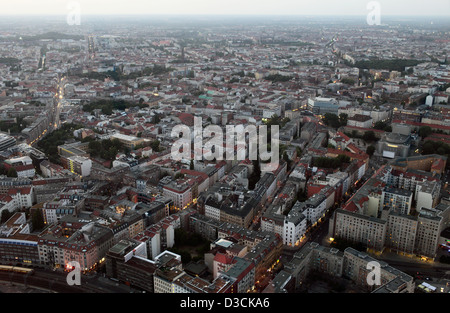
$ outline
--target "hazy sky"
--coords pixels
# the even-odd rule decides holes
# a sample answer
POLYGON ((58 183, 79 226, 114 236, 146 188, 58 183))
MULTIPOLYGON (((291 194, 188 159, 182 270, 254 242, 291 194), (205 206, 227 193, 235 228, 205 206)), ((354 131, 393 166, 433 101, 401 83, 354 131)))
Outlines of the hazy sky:
MULTIPOLYGON (((74 7, 69 4, 74 3, 78 5, 82 14, 215 14, 222 14, 226 15, 233 14, 316 15, 367 15, 369 11, 367 4, 373 0, 2 0, 0 15, 34 14, 41 15, 67 15, 74 7)), ((381 15, 418 16, 450 16, 450 0, 376 0, 380 5, 381 15)))

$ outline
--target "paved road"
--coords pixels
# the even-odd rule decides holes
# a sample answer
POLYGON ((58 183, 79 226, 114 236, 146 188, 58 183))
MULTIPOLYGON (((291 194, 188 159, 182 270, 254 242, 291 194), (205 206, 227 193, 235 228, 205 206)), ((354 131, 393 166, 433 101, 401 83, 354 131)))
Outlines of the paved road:
POLYGON ((35 287, 52 292, 63 293, 124 293, 137 292, 137 291, 121 283, 117 283, 96 273, 89 276, 85 275, 81 275, 81 286, 74 285, 72 286, 68 285, 66 280, 67 274, 62 272, 39 269, 35 269, 35 274, 27 276, 19 273, 12 273, 0 272, 0 281, 7 283, 18 284, 31 287, 35 287))

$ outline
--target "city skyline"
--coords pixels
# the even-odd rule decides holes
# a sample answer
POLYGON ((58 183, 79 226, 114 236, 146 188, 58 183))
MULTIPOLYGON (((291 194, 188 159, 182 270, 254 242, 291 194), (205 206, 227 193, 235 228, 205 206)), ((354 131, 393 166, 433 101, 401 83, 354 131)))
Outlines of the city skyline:
POLYGON ((306 0, 282 0, 275 2, 271 0, 264 0, 260 1, 250 0, 243 1, 233 0, 227 1, 226 5, 217 1, 195 0, 191 1, 171 0, 162 2, 154 0, 149 1, 137 0, 126 2, 119 0, 106 1, 98 0, 93 3, 87 0, 67 1, 45 0, 34 1, 30 0, 20 0, 13 3, 7 3, 3 4, 1 15, 65 15, 74 10, 80 10, 80 14, 91 15, 165 15, 169 14, 180 15, 282 15, 315 16, 363 16, 368 14, 373 8, 370 4, 374 2, 379 4, 381 16, 437 16, 450 16, 450 0, 433 0, 432 3, 418 0, 412 1, 401 0, 396 2, 382 0, 376 1, 348 0, 338 2, 329 0, 316 1, 306 0))
POLYGON ((272 295, 289 293, 298 305, 300 294, 387 293, 450 293, 450 37, 449 0, 425 1, 317 0, 242 1, 118 0, 21 0, 4 4, 0 21, 0 293, 175 293, 164 309, 175 312, 185 308, 281 308, 272 295), (210 296, 226 293, 224 300, 215 302, 210 296))

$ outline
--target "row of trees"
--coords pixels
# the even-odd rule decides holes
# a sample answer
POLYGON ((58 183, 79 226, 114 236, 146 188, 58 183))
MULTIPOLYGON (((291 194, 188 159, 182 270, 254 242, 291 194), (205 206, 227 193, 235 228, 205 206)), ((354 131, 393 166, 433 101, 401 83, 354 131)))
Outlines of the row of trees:
POLYGON ((433 129, 429 126, 421 126, 418 131, 419 136, 423 139, 429 136, 433 133, 433 129))
POLYGON ((118 153, 124 150, 124 146, 118 139, 114 139, 110 140, 108 139, 98 141, 90 141, 88 147, 88 151, 91 157, 99 157, 106 160, 114 160, 117 154, 118 153))
POLYGON ((11 66, 19 64, 21 62, 20 59, 19 59, 12 57, 0 57, 0 64, 3 64, 11 66))
POLYGON ((363 135, 359 135, 357 131, 353 129, 351 133, 344 133, 348 136, 352 138, 358 138, 363 140, 368 143, 377 141, 378 139, 373 131, 365 131, 363 135))
POLYGON ((6 175, 8 177, 18 177, 17 172, 15 168, 11 167, 8 169, 6 169, 1 163, 0 166, 0 175, 6 175))
MULTIPOLYGON (((154 67, 147 67, 140 71, 133 72, 128 74, 124 74, 119 68, 114 69, 113 71, 109 71, 101 73, 95 72, 91 72, 84 74, 79 74, 77 76, 85 77, 90 79, 103 80, 107 78, 110 78, 116 81, 133 80, 140 77, 149 76, 158 76, 170 72, 174 70, 174 68, 157 65, 152 66, 154 67)), ((70 75, 77 75, 72 73, 70 75)))
POLYGON ((74 131, 83 127, 82 125, 70 123, 63 124, 59 129, 52 132, 46 136, 38 142, 38 147, 46 154, 49 159, 49 161, 53 163, 60 164, 60 160, 58 154, 58 146, 64 144, 69 138, 74 138, 73 133, 74 131))
POLYGON ((64 40, 62 39, 69 40, 69 39, 76 40, 84 40, 84 35, 67 34, 51 31, 52 32, 47 32, 42 34, 30 35, 22 35, 20 36, 22 41, 36 41, 48 39, 57 40, 64 40))
POLYGON ((8 131, 14 134, 15 133, 20 133, 23 129, 27 127, 27 122, 25 122, 23 117, 17 117, 15 123, 11 123, 7 122, 4 121, 0 122, 0 130, 4 132, 8 132, 8 131))
POLYGON ((344 126, 346 126, 348 121, 348 116, 346 113, 342 113, 337 116, 336 114, 330 113, 325 113, 322 119, 325 125, 338 129, 337 128, 344 126))
POLYGON ((268 126, 268 130, 270 133, 270 127, 273 125, 278 125, 280 130, 281 129, 289 122, 290 122, 290 119, 286 117, 284 118, 281 117, 275 114, 272 117, 266 120, 265 120, 264 124, 268 126))
POLYGON ((319 157, 313 158, 313 163, 312 161, 313 166, 321 168, 331 168, 335 169, 340 167, 344 164, 350 162, 350 157, 346 156, 348 155, 341 154, 334 158, 324 157, 319 157))
POLYGON ((392 128, 388 123, 381 121, 377 121, 374 125, 374 129, 382 130, 388 132, 392 132, 392 128))
POLYGON ((264 78, 267 80, 274 82, 286 82, 291 80, 293 78, 290 76, 283 75, 277 74, 273 74, 266 77, 264 78))
POLYGON ((447 144, 441 141, 435 141, 427 140, 429 141, 424 142, 422 146, 422 150, 421 154, 424 155, 433 154, 446 155, 446 156, 450 155, 450 146, 447 144))
MULTIPOLYGON (((33 231, 37 231, 42 230, 45 226, 45 225, 42 213, 42 209, 35 209, 37 210, 33 210, 33 212, 31 216, 31 219, 33 231)), ((10 212, 9 210, 2 210, 1 213, 0 220, 0 224, 4 223, 10 218, 13 216, 14 212, 10 212)), ((27 209, 25 214, 28 214, 30 210, 31 209, 27 209)))
POLYGON ((424 61, 412 59, 375 59, 373 60, 365 60, 357 61, 354 66, 363 69, 375 69, 395 71, 402 72, 405 70, 405 67, 410 67, 415 66, 424 61))
POLYGON ((144 108, 148 106, 141 101, 139 103, 133 102, 129 102, 122 99, 112 99, 114 100, 106 99, 100 99, 83 105, 83 111, 88 112, 92 114, 95 109, 101 109, 102 114, 108 115, 112 114, 114 110, 118 110, 123 111, 128 108, 137 107, 144 108))

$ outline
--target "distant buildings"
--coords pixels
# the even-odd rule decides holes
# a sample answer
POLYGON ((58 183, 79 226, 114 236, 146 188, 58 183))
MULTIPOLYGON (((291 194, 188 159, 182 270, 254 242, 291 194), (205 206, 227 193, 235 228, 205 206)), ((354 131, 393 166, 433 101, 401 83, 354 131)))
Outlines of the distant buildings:
POLYGON ((111 139, 118 139, 126 148, 131 149, 129 150, 135 149, 136 146, 141 145, 145 142, 144 138, 140 138, 132 136, 124 135, 125 134, 116 133, 111 136, 111 139))
POLYGON ((77 261, 80 265, 82 271, 93 270, 99 263, 104 261, 106 254, 110 247, 114 244, 112 232, 108 229, 92 222, 88 223, 71 219, 67 219, 48 228, 45 233, 39 236, 38 245, 40 264, 53 267, 65 269, 70 261, 77 261))
POLYGON ((4 164, 5 169, 8 170, 12 168, 16 171, 17 175, 17 177, 24 177, 33 178, 35 175, 35 169, 33 164, 33 160, 28 156, 25 156, 21 157, 17 157, 5 160, 3 164, 4 164))
MULTIPOLYGON (((377 252, 388 250, 401 254, 436 258, 442 232, 450 221, 448 195, 441 199, 447 158, 439 155, 408 156, 420 139, 450 143, 450 111, 446 106, 449 96, 449 67, 443 54, 448 44, 439 33, 412 27, 405 40, 398 40, 397 33, 378 29, 356 36, 352 27, 332 24, 346 53, 334 46, 334 39, 323 48, 323 34, 307 28, 302 29, 303 42, 298 42, 297 29, 274 24, 261 38, 258 28, 232 30, 226 33, 208 29, 208 43, 182 52, 182 64, 178 58, 180 42, 172 29, 158 29, 158 33, 143 37, 137 50, 117 38, 129 36, 129 29, 111 26, 115 36, 88 35, 89 63, 83 50, 87 39, 46 39, 45 68, 41 68, 41 45, 31 42, 24 45, 12 37, 0 45, 0 54, 20 59, 20 66, 0 64, 0 105, 2 129, 10 129, 0 136, 0 157, 6 170, 14 169, 18 178, 0 177, 0 212, 15 213, 0 229, 0 262, 64 269, 69 261, 79 261, 84 271, 94 270, 105 261, 107 275, 148 292, 163 293, 216 293, 253 291, 269 280, 267 274, 279 265, 283 247, 292 250, 305 244, 270 283, 265 292, 289 292, 302 285, 309 274, 318 271, 337 279, 346 278, 367 292, 412 292, 414 285, 412 278, 381 262, 382 285, 366 286, 367 264, 376 259, 350 248, 343 251, 305 242, 309 230, 327 218, 331 208, 336 208, 329 222, 329 236, 337 242, 358 243, 377 252), (261 126, 275 116, 289 118, 278 134, 288 160, 281 159, 275 171, 263 171, 257 183, 252 176, 255 169, 251 160, 195 161, 171 159, 170 149, 174 142, 172 131, 177 124, 194 127, 194 117, 202 117, 203 126, 218 125, 224 131, 228 125, 261 126), (202 262, 182 265, 180 256, 168 251, 176 245, 175 233, 178 228, 201 235, 212 243, 202 262), (82 125, 57 149, 61 164, 51 162, 34 146, 57 126, 54 122, 82 125), (400 67, 402 58, 413 55, 422 62, 414 66, 379 70, 357 68, 361 60, 397 59, 400 67), (89 157, 89 140, 119 140, 125 151, 113 151, 108 159, 89 157), (374 156, 392 159, 388 166, 376 168, 359 139, 370 130, 378 140, 374 156), (328 113, 346 117, 347 125, 335 130, 322 124, 321 118, 328 113), (36 231, 23 210, 42 213, 45 229, 36 231), (419 139, 416 132, 424 125, 437 133, 419 139), (342 164, 319 164, 318 159, 343 158, 342 164), (83 111, 98 100, 115 104, 83 111), (372 128, 378 121, 392 127, 392 132, 372 128), (159 140, 160 149, 152 149, 146 144, 159 140), (210 49, 222 43, 228 46, 220 52, 210 49), (56 95, 61 100, 55 113, 53 104, 56 95), (54 84, 62 73, 64 84, 54 84), (372 170, 378 171, 369 180, 365 179, 372 170), (119 72, 125 79, 114 79, 119 72), (347 61, 338 63, 337 56, 347 61), (249 182, 256 185, 249 191, 249 182)), ((231 153, 239 156, 241 148, 231 153)))
POLYGON ((330 113, 338 115, 339 106, 337 101, 335 99, 331 98, 324 98, 318 97, 314 99, 308 99, 308 107, 312 112, 316 114, 325 115, 326 113, 330 113))
POLYGON ((109 277, 113 278, 139 288, 148 292, 154 292, 153 281, 153 275, 157 268, 156 263, 149 260, 146 257, 145 244, 129 239, 120 241, 109 249, 106 255, 106 272, 109 277))
POLYGON ((90 175, 92 166, 92 162, 89 158, 81 156, 73 156, 68 158, 68 169, 72 172, 85 177, 90 175))
POLYGON ((382 156, 390 158, 403 157, 408 157, 410 149, 413 139, 411 135, 409 127, 398 127, 394 125, 391 133, 387 133, 383 134, 382 138, 378 141, 377 146, 377 153, 382 156))
POLYGON ((30 265, 35 266, 39 265, 41 260, 38 249, 38 236, 32 233, 32 228, 28 220, 27 222, 25 213, 21 212, 17 212, 9 218, 5 223, 0 226, 0 262, 3 264, 11 264, 30 265))
POLYGON ((176 181, 171 181, 171 182, 163 186, 163 195, 173 200, 174 207, 178 210, 180 210, 187 207, 193 200, 192 193, 193 195, 193 188, 196 183, 194 179, 180 179, 176 181))
MULTIPOLYGON (((341 209, 337 209, 330 221, 329 236, 338 241, 343 240, 360 243, 369 248, 379 251, 390 249, 399 253, 411 255, 415 254, 434 259, 437 254, 439 236, 450 220, 450 206, 443 203, 438 204, 430 199, 435 191, 435 181, 430 177, 421 181, 420 177, 427 177, 427 172, 416 170, 407 170, 401 174, 402 180, 398 179, 396 170, 389 166, 380 169, 368 181, 341 209), (419 194, 423 187, 424 194, 419 194), (411 186, 411 182, 415 182, 415 186, 411 186)), ((433 156, 429 156, 427 168, 432 169, 433 156)))
POLYGON ((347 125, 361 128, 371 128, 373 124, 373 120, 370 116, 358 114, 356 114, 351 117, 348 117, 348 120, 347 125))
POLYGON ((17 142, 15 138, 3 133, 1 134, 0 135, 0 151, 3 151, 11 147, 15 146, 17 142))
MULTIPOLYGON (((315 271, 337 278, 344 278, 350 280, 363 290, 375 293, 413 293, 415 285, 414 281, 412 277, 390 266, 384 262, 376 260, 365 253, 360 252, 352 248, 346 248, 343 252, 333 248, 328 248, 315 243, 308 243, 294 254, 293 258, 277 276, 282 277, 282 281, 277 282, 280 285, 289 286, 292 280, 297 287, 304 283, 309 274, 315 271), (369 275, 372 268, 368 266, 369 262, 377 262, 380 266, 380 284, 369 284, 369 275)), ((277 292, 284 293, 288 291, 286 288, 277 288, 277 292)))

